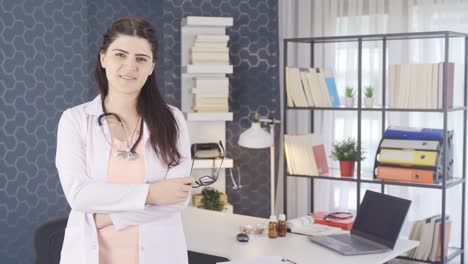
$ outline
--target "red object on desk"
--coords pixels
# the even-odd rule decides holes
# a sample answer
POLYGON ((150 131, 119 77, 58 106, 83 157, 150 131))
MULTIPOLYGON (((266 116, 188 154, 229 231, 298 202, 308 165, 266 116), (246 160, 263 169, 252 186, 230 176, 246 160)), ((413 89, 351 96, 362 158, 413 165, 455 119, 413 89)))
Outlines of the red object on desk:
MULTIPOLYGON (((329 219, 325 220, 324 217, 328 215, 330 213, 320 211, 318 212, 313 213, 309 214, 314 218, 314 223, 319 224, 331 226, 340 228, 344 230, 351 230, 355 217, 355 216, 345 219, 329 219)), ((338 213, 337 216, 341 216, 338 213)))

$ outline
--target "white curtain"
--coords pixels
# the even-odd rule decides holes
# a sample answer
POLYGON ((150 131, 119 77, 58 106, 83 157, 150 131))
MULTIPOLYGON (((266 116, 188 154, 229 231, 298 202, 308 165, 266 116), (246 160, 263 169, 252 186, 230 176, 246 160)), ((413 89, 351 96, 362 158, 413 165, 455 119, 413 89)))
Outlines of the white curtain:
MULTIPOLYGON (((280 70, 283 64, 283 38, 373 34, 448 30, 468 33, 468 0, 422 0, 416 1, 394 0, 279 0, 280 70)), ((342 96, 345 85, 357 88, 357 43, 341 43, 337 44, 316 45, 314 50, 315 66, 333 70, 337 84, 338 91, 342 96)), ((444 61, 444 42, 440 40, 424 41, 412 40, 410 41, 388 41, 388 64, 417 63, 434 63, 444 61)), ((315 111, 314 131, 322 136, 328 154, 332 142, 350 137, 357 138, 357 114, 339 111, 315 111)), ((315 210, 335 211, 340 210, 354 210, 356 205, 356 183, 316 181, 314 193, 315 203, 315 210)), ((408 198, 413 201, 412 208, 407 218, 402 234, 408 234, 412 221, 441 212, 441 191, 391 186, 386 189, 387 193, 408 198)), ((381 42, 363 42, 362 85, 372 85, 377 88, 376 104, 381 106, 382 66, 381 42)), ((381 112, 365 112, 362 117, 362 146, 367 158, 362 162, 363 176, 371 174, 376 148, 381 137, 381 112)), ((308 214, 310 210, 310 184, 308 179, 288 177, 287 216, 292 218, 308 214)), ((387 117, 387 125, 401 125, 443 128, 442 114, 390 113, 387 117)), ((459 231, 461 227, 461 187, 448 189, 448 212, 453 220, 451 245, 460 246, 459 231)), ((462 105, 463 65, 463 41, 453 41, 450 46, 450 61, 456 63, 456 93, 454 97, 457 105, 462 105)), ((310 46, 303 44, 288 44, 288 66, 297 67, 310 67, 310 46)), ((309 111, 293 111, 286 112, 288 121, 287 127, 288 133, 308 133, 310 126, 309 111)), ((463 114, 449 114, 449 128, 456 131, 454 155, 460 157, 462 152, 462 126, 463 114)), ((283 182, 279 177, 277 204, 281 209, 283 182)), ((363 185, 364 189, 380 190, 380 185, 363 185)), ((461 172, 461 159, 457 157, 455 171, 461 172)), ((338 168, 338 163, 329 159, 329 166, 338 168)), ((281 70, 281 88, 283 75, 281 70)))

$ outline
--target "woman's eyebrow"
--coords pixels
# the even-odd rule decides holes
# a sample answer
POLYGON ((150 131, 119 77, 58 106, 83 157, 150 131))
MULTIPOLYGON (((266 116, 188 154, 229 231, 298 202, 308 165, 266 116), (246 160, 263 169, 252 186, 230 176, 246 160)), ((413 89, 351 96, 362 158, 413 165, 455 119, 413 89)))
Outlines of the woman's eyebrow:
MULTIPOLYGON (((148 55, 141 53, 137 53, 139 54, 135 54, 135 56, 141 56, 148 57, 150 59, 152 58, 148 55)), ((126 54, 129 54, 129 52, 121 49, 113 49, 113 51, 118 51, 122 52, 126 54)))

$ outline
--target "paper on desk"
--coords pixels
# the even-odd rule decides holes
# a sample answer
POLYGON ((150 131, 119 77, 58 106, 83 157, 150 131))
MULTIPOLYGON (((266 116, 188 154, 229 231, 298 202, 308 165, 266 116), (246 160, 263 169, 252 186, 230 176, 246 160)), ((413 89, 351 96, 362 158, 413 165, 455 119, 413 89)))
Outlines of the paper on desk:
POLYGON ((261 257, 250 258, 252 259, 239 260, 224 262, 217 262, 220 263, 239 264, 283 264, 288 263, 282 261, 283 258, 279 256, 259 256, 261 257))

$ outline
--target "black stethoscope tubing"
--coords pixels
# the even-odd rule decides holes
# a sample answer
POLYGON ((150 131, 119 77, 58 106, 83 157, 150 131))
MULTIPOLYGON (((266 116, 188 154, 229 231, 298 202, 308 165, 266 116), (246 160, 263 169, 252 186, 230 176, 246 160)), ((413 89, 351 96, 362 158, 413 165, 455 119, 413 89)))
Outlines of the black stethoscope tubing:
MULTIPOLYGON (((110 112, 106 112, 104 111, 104 113, 99 116, 98 119, 98 125, 101 127, 103 123, 102 124, 102 119, 108 116, 111 116, 117 119, 122 126, 122 122, 119 116, 115 113, 110 112)), ((135 150, 142 137, 143 131, 143 120, 141 120, 140 127, 140 132, 136 141, 132 146, 130 149, 130 153, 135 154, 136 152, 135 150)), ((102 108, 104 109, 104 107, 102 108)))

